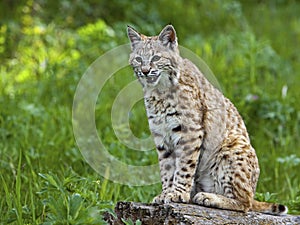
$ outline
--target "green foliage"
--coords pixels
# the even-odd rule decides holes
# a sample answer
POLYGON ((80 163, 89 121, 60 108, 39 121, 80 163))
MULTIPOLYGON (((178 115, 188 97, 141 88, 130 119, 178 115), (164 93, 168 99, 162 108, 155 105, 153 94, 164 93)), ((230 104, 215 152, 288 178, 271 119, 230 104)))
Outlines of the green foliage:
POLYGON ((42 201, 45 208, 45 212, 47 213, 47 218, 43 224, 47 225, 52 224, 98 224, 103 222, 100 216, 101 208, 111 206, 111 202, 104 203, 100 201, 98 192, 97 191, 100 186, 100 181, 90 181, 73 174, 66 175, 61 179, 55 174, 50 173, 48 174, 39 174, 44 180, 44 185, 38 194, 44 197, 42 201))
POLYGON ((274 202, 278 201, 277 200, 276 195, 278 194, 274 193, 270 193, 268 192, 262 193, 258 193, 257 191, 255 198, 259 201, 274 202))
MULTIPOLYGON (((143 187, 132 187, 114 183, 101 177, 85 162, 74 140, 72 128, 72 105, 75 89, 82 75, 96 58, 120 44, 128 43, 126 35, 126 25, 130 24, 146 34, 155 34, 165 25, 170 22, 175 26, 179 36, 179 43, 195 52, 208 64, 216 76, 225 94, 235 103, 245 120, 260 162, 261 174, 256 197, 260 200, 285 203, 290 207, 290 213, 300 213, 300 182, 298 172, 300 168, 299 144, 300 140, 299 72, 300 68, 299 47, 300 35, 299 16, 300 4, 295 1, 260 1, 202 0, 190 2, 180 0, 172 2, 168 0, 158 1, 139 1, 135 2, 119 0, 103 1, 70 1, 21 0, 16 3, 12 1, 1 1, 0 6, 0 154, 0 197, 1 224, 102 224, 101 214, 104 210, 111 211, 116 201, 121 200, 149 202, 161 189, 159 184, 143 187)), ((96 122, 99 135, 110 153, 121 161, 134 165, 148 165, 157 163, 156 151, 140 152, 129 149, 118 140, 111 125, 111 110, 113 102, 120 90, 134 79, 131 68, 124 68, 108 81, 104 89, 105 95, 100 95, 95 110, 96 122)), ((129 115, 130 126, 135 136, 144 138, 149 135, 148 125, 143 105, 141 101, 134 106, 129 115)), ((140 221, 124 221, 125 224, 140 224, 140 221)))
POLYGON ((289 212, 292 214, 299 214, 300 208, 300 192, 298 192, 296 197, 292 200, 287 203, 287 204, 289 208, 289 212))
POLYGON ((130 219, 128 220, 122 219, 122 222, 126 225, 141 225, 142 224, 140 220, 138 220, 135 222, 134 222, 130 219))

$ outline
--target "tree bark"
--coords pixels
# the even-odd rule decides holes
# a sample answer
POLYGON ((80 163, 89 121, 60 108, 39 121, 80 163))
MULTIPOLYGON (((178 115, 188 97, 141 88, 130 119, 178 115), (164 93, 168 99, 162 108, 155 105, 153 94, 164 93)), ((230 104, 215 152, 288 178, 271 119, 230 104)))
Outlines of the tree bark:
POLYGON ((141 221, 142 225, 173 225, 177 224, 186 225, 194 224, 192 225, 225 224, 249 224, 253 225, 260 224, 258 225, 271 224, 300 224, 300 216, 294 216, 290 215, 282 216, 276 216, 253 212, 244 213, 233 211, 223 210, 212 208, 208 208, 196 205, 175 203, 162 205, 154 204, 149 204, 130 202, 118 202, 115 208, 115 215, 105 212, 104 219, 109 224, 113 225, 126 224, 122 221, 133 221, 135 225, 137 220, 141 221))

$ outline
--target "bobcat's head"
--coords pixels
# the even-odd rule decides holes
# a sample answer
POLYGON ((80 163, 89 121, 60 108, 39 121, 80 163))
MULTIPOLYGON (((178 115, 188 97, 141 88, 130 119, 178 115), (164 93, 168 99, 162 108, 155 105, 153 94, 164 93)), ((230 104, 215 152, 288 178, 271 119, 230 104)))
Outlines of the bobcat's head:
POLYGON ((178 61, 180 60, 177 41, 176 31, 172 25, 168 25, 160 32, 161 33, 157 36, 148 37, 144 35, 139 33, 135 30, 132 27, 128 26, 127 31, 131 44, 131 49, 132 51, 130 55, 129 64, 133 67, 135 74, 144 88, 154 87, 156 86, 165 87, 169 87, 177 83, 179 74, 178 69, 178 61))

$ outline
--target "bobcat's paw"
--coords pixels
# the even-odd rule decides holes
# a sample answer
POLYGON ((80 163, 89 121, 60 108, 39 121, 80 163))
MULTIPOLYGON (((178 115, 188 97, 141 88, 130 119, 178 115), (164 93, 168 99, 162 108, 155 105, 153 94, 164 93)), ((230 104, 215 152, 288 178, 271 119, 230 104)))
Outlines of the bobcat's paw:
POLYGON ((208 207, 216 207, 218 205, 219 201, 219 200, 218 196, 212 193, 200 192, 194 196, 192 201, 197 204, 208 207))
POLYGON ((178 203, 186 203, 190 202, 190 194, 186 192, 185 193, 177 192, 173 191, 173 192, 167 194, 165 199, 165 203, 177 202, 178 203))
POLYGON ((160 194, 155 197, 154 198, 152 201, 152 203, 161 204, 165 203, 166 194, 164 193, 162 193, 160 194))

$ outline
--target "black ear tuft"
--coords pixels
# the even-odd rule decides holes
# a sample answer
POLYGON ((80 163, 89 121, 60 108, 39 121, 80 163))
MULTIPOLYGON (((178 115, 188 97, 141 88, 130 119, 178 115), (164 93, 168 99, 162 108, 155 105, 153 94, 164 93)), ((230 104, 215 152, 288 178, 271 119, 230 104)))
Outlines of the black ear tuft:
POLYGON ((138 33, 135 29, 130 26, 127 25, 127 34, 129 39, 131 43, 131 49, 134 50, 134 49, 138 43, 142 40, 141 37, 140 33, 138 33))
POLYGON ((167 25, 160 33, 158 37, 160 41, 161 41, 163 45, 167 46, 173 50, 177 47, 177 39, 176 32, 173 26, 171 25, 167 25))

